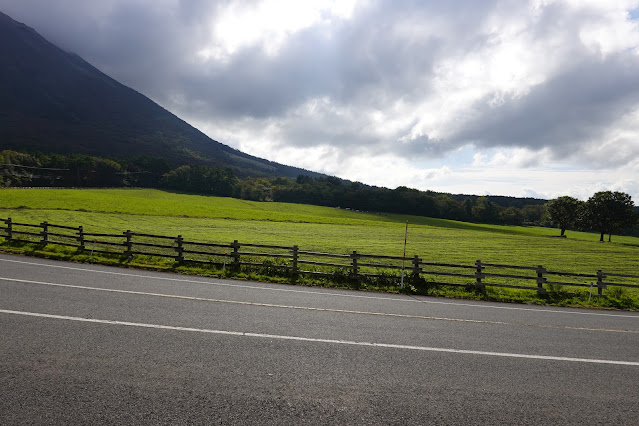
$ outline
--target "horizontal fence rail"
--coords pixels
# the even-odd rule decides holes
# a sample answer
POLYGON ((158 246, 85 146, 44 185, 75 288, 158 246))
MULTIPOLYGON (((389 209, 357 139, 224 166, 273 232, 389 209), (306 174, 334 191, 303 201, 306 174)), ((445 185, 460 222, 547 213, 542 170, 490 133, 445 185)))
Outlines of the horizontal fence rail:
POLYGON ((287 246, 234 242, 226 243, 185 240, 181 235, 171 236, 125 231, 121 233, 86 233, 82 225, 76 227, 45 222, 38 224, 19 223, 8 218, 0 220, 5 226, 0 228, 5 240, 46 245, 51 244, 74 247, 83 252, 98 253, 127 257, 140 256, 159 257, 171 259, 179 264, 190 263, 226 268, 255 267, 264 273, 284 272, 294 277, 305 274, 314 276, 339 277, 360 281, 366 278, 388 279, 397 282, 401 270, 402 284, 405 275, 409 283, 435 285, 470 287, 481 289, 488 287, 496 287, 533 290, 541 294, 564 287, 579 287, 596 288, 599 295, 610 286, 639 288, 639 276, 635 275, 598 270, 594 273, 579 273, 548 270, 541 265, 527 266, 488 263, 477 260, 471 264, 456 264, 426 261, 416 255, 409 257, 357 253, 339 254, 300 250, 297 245, 287 246))

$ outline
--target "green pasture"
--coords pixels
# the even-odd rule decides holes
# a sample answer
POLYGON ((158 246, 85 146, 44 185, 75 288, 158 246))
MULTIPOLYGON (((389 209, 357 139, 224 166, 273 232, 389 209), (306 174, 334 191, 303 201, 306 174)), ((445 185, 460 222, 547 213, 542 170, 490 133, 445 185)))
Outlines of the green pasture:
MULTIPOLYGON (((614 236, 612 242, 599 242, 598 234, 568 231, 568 238, 558 238, 559 230, 549 228, 484 225, 413 216, 392 215, 295 204, 250 202, 237 199, 189 195, 146 189, 0 189, 0 219, 11 217, 14 222, 37 224, 46 221, 52 224, 84 227, 85 232, 121 234, 125 231, 172 236, 182 235, 186 240, 227 244, 233 242, 289 246, 298 245, 301 250, 345 254, 355 251, 365 254, 402 256, 406 220, 408 224, 407 259, 417 255, 424 261, 471 265, 478 259, 483 262, 523 266, 544 266, 547 270, 593 274, 599 271, 639 275, 639 238, 614 236)), ((485 293, 479 294, 458 287, 428 287, 427 294, 531 303, 547 303, 570 306, 595 306, 611 308, 639 309, 639 292, 633 289, 613 288, 606 290, 605 297, 591 299, 587 288, 552 289, 548 297, 540 297, 533 291, 489 287, 485 293)), ((132 261, 93 257, 92 261, 174 270, 186 273, 221 275, 222 271, 175 265, 172 260, 136 255, 132 261)), ((23 246, 0 241, 0 251, 28 253, 80 261, 91 261, 87 253, 77 253, 74 249, 51 245, 23 246)), ((257 271, 233 276, 239 278, 286 281, 285 277, 259 267, 257 271)), ((398 292, 396 278, 387 278, 355 288, 398 292)), ((316 285, 350 285, 304 277, 298 283, 316 285)), ((498 273, 515 273, 504 269, 498 273)), ((526 281, 526 285, 535 286, 534 282, 526 281)), ((459 278, 463 282, 468 283, 469 279, 459 278)))
POLYGON ((407 256, 417 255, 427 261, 470 264, 479 259, 484 262, 531 266, 542 265, 549 268, 567 271, 594 273, 598 269, 639 275, 639 238, 613 236, 613 243, 599 242, 596 234, 568 231, 568 238, 557 238, 559 230, 535 227, 513 227, 475 224, 430 218, 358 212, 332 208, 282 203, 260 203, 227 198, 188 195, 145 189, 0 189, 0 218, 12 217, 14 221, 32 223, 48 222, 73 226, 83 225, 86 232, 122 232, 128 230, 166 235, 182 235, 187 239, 228 243, 234 241, 291 246, 297 244, 300 249, 336 253, 348 253, 354 250, 363 253, 401 256, 403 252, 405 222, 409 221, 407 256))

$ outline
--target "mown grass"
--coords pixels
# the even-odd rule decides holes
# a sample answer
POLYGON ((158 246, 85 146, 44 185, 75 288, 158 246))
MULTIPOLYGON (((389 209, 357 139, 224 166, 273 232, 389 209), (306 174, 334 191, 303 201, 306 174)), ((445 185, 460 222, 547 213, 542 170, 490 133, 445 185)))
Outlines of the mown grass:
MULTIPOLYGON (((405 221, 409 222, 407 256, 419 255, 425 261, 470 264, 480 258, 483 262, 530 266, 542 265, 548 269, 570 272, 594 273, 599 270, 639 275, 639 238, 613 236, 613 243, 600 243, 596 234, 568 231, 568 238, 555 238, 559 231, 555 229, 532 227, 512 227, 474 224, 422 217, 356 212, 339 209, 281 203, 261 203, 225 198, 188 195, 152 190, 120 189, 1 189, 0 194, 0 218, 12 217, 14 221, 32 223, 47 222, 74 226, 83 225, 87 232, 122 232, 128 229, 138 232, 168 235, 182 235, 187 239, 228 243, 234 241, 291 246, 297 243, 300 249, 336 253, 348 253, 354 250, 363 253, 401 256, 403 252, 405 221)), ((471 292, 462 297, 574 305, 583 304, 567 295, 548 297, 537 300, 534 292, 491 288, 484 295, 471 292)), ((43 255, 57 251, 59 256, 86 260, 60 248, 42 247, 31 249, 3 243, 4 251, 30 251, 43 255)), ((174 268, 166 261, 139 259, 130 266, 174 268)), ((429 289, 430 294, 461 297, 457 290, 449 288, 429 289)), ((635 291, 627 290, 618 296, 639 300, 635 291)), ((374 283, 365 284, 364 289, 377 289, 374 283)), ((632 304, 620 302, 623 308, 633 308, 632 304)), ((105 262, 124 263, 120 260, 105 259, 105 262)), ((621 307, 607 302, 603 306, 621 307)), ((308 278, 308 284, 319 283, 308 278)), ((325 281, 322 285, 335 285, 325 281)), ((181 272, 189 272, 185 266, 181 272)))
POLYGON ((209 218, 287 222, 316 223, 352 223, 376 221, 381 223, 386 221, 383 216, 372 214, 363 214, 346 210, 335 209, 306 205, 282 203, 263 203, 230 198, 190 195, 154 190, 118 189, 1 189, 0 194, 0 207, 8 209, 22 208, 51 210, 105 212, 132 215, 200 218, 209 218))

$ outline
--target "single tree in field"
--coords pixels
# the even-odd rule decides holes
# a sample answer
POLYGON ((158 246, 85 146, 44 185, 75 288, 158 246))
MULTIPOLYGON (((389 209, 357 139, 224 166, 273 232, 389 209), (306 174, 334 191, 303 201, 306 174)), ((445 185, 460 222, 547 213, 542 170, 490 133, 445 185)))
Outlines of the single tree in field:
POLYGON ((603 191, 595 193, 584 205, 581 218, 582 222, 586 228, 600 232, 600 241, 604 241, 604 235, 608 232, 610 242, 612 233, 619 230, 632 225, 637 221, 633 211, 634 204, 630 195, 620 192, 603 191))
POLYGON ((563 196, 549 201, 546 205, 547 211, 553 224, 560 228, 561 232, 561 236, 565 236, 565 230, 569 227, 575 224, 579 214, 580 208, 583 202, 575 198, 568 196, 563 196))

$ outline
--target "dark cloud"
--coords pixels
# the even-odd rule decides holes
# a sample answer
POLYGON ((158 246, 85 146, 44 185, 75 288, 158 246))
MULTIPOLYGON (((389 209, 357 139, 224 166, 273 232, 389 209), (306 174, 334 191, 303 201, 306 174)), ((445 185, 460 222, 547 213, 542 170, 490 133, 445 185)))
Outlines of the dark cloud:
MULTIPOLYGON (((639 105, 639 56, 629 58, 624 55, 613 55, 604 59, 592 58, 560 73, 552 79, 533 87, 526 96, 510 100, 497 107, 491 107, 487 99, 482 99, 469 108, 469 113, 472 117, 452 138, 458 146, 471 142, 481 147, 521 147, 537 150, 549 147, 557 158, 574 157, 580 155, 580 147, 585 143, 603 144, 605 136, 611 125, 636 109, 639 105)), ((624 158, 625 163, 633 158, 624 158)))
POLYGON ((323 39, 316 34, 310 32, 300 36, 296 41, 285 46, 277 57, 270 56, 257 46, 244 50, 233 56, 230 62, 221 64, 210 60, 200 68, 182 70, 176 85, 182 96, 198 105, 205 105, 205 109, 187 109, 188 113, 200 118, 205 118, 214 115, 224 118, 235 116, 250 116, 258 118, 264 118, 282 115, 291 107, 299 104, 310 98, 333 92, 340 84, 335 68, 338 52, 332 41, 323 39))
POLYGON ((414 100, 424 96, 428 90, 434 57, 440 46, 435 38, 424 40, 397 39, 388 33, 395 30, 382 22, 369 25, 374 16, 383 16, 387 10, 380 10, 373 16, 356 17, 349 25, 319 26, 301 31, 283 45, 276 56, 267 55, 260 45, 245 49, 232 57, 228 63, 208 62, 201 68, 186 68, 177 85, 186 99, 197 101, 197 105, 206 104, 211 110, 190 110, 188 114, 196 114, 201 118, 215 114, 223 116, 246 115, 265 118, 282 115, 314 98, 328 97, 337 105, 355 107, 359 105, 384 109, 391 103, 399 99, 414 100))

